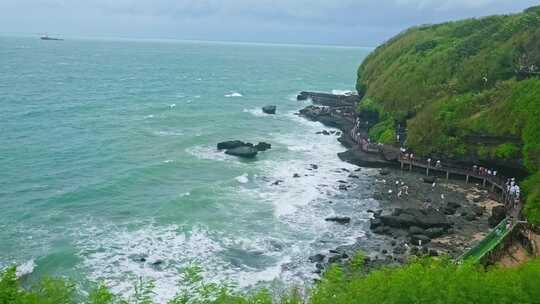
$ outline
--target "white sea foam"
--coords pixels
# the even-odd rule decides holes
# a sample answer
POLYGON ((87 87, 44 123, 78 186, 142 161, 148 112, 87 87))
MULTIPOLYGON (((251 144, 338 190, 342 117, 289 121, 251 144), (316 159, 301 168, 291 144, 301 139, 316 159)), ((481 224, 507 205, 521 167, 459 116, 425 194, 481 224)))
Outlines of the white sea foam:
POLYGON ((229 161, 232 163, 238 163, 237 158, 226 154, 224 151, 220 151, 215 148, 215 146, 209 146, 199 145, 201 146, 196 146, 188 148, 185 151, 189 154, 193 155, 199 159, 209 160, 222 161, 229 161))
POLYGON ((19 279, 25 276, 29 275, 33 272, 36 265, 35 264, 34 260, 32 259, 22 264, 17 266, 16 273, 17 278, 19 278, 19 279))
POLYGON ((161 130, 163 131, 157 131, 153 133, 154 135, 161 136, 183 136, 184 134, 183 132, 177 131, 165 131, 161 130))
POLYGON ((332 89, 332 94, 337 95, 345 95, 350 94, 353 92, 349 90, 342 90, 334 89, 333 91, 332 89))
POLYGON ((249 113, 254 116, 259 117, 267 117, 272 118, 277 116, 273 115, 268 115, 264 113, 263 113, 261 108, 255 108, 253 109, 243 109, 244 114, 245 113, 249 113))
POLYGON ((245 173, 241 175, 236 177, 235 180, 242 184, 245 184, 249 182, 249 178, 247 173, 245 173))
POLYGON ((235 97, 242 97, 244 96, 240 93, 236 92, 233 92, 229 93, 225 95, 224 96, 228 98, 235 97))
POLYGON ((172 109, 176 107, 176 104, 173 104, 169 105, 169 108, 172 109))

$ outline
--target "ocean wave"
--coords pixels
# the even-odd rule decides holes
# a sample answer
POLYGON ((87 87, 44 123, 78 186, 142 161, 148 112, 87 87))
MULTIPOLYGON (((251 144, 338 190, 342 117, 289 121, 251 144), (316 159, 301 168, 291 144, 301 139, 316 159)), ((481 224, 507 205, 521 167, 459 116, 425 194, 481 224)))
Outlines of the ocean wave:
POLYGON ((231 163, 238 163, 237 158, 226 154, 222 151, 217 150, 215 146, 198 145, 200 146, 189 147, 185 150, 187 153, 199 159, 207 160, 222 161, 231 161, 231 163))
POLYGON ((245 184, 249 182, 249 178, 247 173, 245 173, 241 175, 236 177, 235 180, 240 183, 243 184, 245 184))
POLYGON ((95 226, 80 232, 77 245, 85 267, 89 272, 90 279, 103 282, 115 293, 127 297, 133 294, 133 284, 138 278, 155 283, 154 300, 159 303, 165 303, 173 297, 177 289, 180 269, 195 264, 203 267, 205 279, 211 282, 219 282, 225 280, 236 283, 240 288, 252 286, 260 281, 270 281, 280 276, 282 265, 291 259, 286 253, 276 259, 265 255, 274 251, 276 245, 282 250, 285 245, 277 245, 272 237, 265 235, 246 237, 238 237, 218 232, 212 232, 202 227, 195 227, 189 232, 183 231, 179 226, 173 225, 162 227, 152 225, 133 231, 100 225, 100 227, 95 226), (243 259, 259 259, 272 261, 268 267, 251 266, 243 264, 243 259))
POLYGON ((233 92, 229 93, 225 95, 224 96, 228 98, 235 97, 242 97, 244 96, 240 93, 236 92, 233 92))
POLYGON ((158 136, 183 136, 184 134, 183 132, 175 131, 157 131, 152 133, 155 135, 158 136))

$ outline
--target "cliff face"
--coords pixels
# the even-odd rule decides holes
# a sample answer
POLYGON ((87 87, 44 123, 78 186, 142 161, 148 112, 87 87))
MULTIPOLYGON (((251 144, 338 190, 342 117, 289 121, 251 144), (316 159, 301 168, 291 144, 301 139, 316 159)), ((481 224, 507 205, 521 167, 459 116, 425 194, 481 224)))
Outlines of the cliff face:
MULTIPOLYGON (((379 47, 363 62, 358 71, 357 89, 365 95, 358 109, 361 117, 373 117, 378 118, 371 122, 370 135, 373 139, 388 143, 395 141, 398 135, 405 136, 400 128, 407 127, 406 144, 419 154, 432 155, 496 165, 516 169, 526 169, 534 175, 540 167, 540 6, 530 8, 519 14, 472 19, 435 25, 414 27, 398 35, 379 47)), ((529 199, 540 200, 540 177, 529 179, 528 188, 529 199)), ((540 206, 535 210, 540 216, 540 206)))

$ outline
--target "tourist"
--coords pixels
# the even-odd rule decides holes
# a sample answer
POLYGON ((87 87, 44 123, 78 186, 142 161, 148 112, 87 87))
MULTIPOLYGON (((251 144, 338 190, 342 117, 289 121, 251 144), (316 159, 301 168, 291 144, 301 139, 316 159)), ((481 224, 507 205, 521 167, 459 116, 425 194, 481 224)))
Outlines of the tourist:
POLYGON ((431 166, 431 158, 428 158, 427 160, 428 166, 431 166))
POLYGON ((473 165, 473 173, 475 173, 476 174, 478 167, 477 165, 473 165))
POLYGON ((441 161, 439 160, 437 160, 436 165, 437 168, 441 168, 442 166, 441 161))

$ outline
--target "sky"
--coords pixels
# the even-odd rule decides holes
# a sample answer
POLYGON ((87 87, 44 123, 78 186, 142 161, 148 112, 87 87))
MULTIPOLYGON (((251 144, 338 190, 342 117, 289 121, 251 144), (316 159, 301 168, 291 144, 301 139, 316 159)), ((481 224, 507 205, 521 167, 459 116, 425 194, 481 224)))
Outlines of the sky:
POLYGON ((540 5, 540 0, 331 0, 0 0, 0 33, 17 34, 35 34, 46 33, 63 36, 117 37, 124 38, 201 40, 279 43, 347 45, 373 47, 411 26, 495 14, 504 14, 518 12, 530 6, 540 5))

